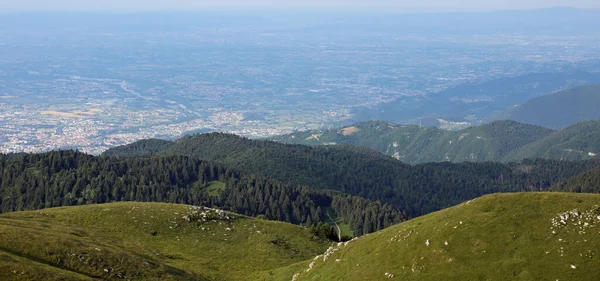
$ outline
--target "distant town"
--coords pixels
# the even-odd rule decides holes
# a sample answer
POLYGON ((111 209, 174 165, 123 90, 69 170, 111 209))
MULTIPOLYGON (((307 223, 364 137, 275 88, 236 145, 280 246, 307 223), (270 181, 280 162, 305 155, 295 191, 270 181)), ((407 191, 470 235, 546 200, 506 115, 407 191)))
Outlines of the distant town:
POLYGON ((109 148, 148 138, 174 139, 186 134, 214 131, 225 132, 256 138, 337 125, 355 121, 353 112, 358 108, 367 108, 396 100, 411 101, 434 98, 439 91, 464 83, 472 83, 535 72, 570 71, 579 69, 586 71, 597 69, 600 56, 596 49, 600 38, 586 37, 483 35, 411 35, 390 33, 378 34, 357 31, 351 39, 342 32, 333 32, 325 39, 316 32, 307 34, 284 29, 276 31, 258 28, 251 31, 240 29, 203 29, 191 31, 137 32, 72 32, 65 41, 57 37, 17 37, 7 33, 0 38, 0 153, 35 152, 71 148, 97 155, 109 148), (245 47, 236 49, 236 43, 245 47), (234 44, 228 40, 235 37, 234 44))

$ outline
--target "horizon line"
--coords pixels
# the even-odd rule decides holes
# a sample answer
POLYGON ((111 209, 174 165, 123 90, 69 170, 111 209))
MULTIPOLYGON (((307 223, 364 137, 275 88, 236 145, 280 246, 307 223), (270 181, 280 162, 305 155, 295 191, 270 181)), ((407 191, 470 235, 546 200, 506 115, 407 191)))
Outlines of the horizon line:
POLYGON ((317 14, 321 13, 325 14, 332 13, 349 13, 378 14, 382 13, 393 14, 459 14, 463 13, 478 14, 492 13, 513 12, 525 12, 555 10, 588 11, 600 11, 600 7, 596 8, 586 8, 567 6, 555 6, 551 7, 512 9, 471 10, 437 10, 415 9, 391 9, 382 7, 370 9, 349 8, 347 9, 334 9, 334 7, 323 7, 317 8, 301 7, 284 7, 274 8, 256 7, 250 8, 246 7, 236 8, 213 7, 186 9, 162 9, 158 8, 142 9, 53 9, 49 10, 35 9, 22 9, 0 10, 0 14, 74 14, 78 13, 97 14, 141 14, 145 13, 166 14, 188 14, 212 12, 215 13, 233 13, 244 14, 272 12, 291 13, 308 13, 317 14))

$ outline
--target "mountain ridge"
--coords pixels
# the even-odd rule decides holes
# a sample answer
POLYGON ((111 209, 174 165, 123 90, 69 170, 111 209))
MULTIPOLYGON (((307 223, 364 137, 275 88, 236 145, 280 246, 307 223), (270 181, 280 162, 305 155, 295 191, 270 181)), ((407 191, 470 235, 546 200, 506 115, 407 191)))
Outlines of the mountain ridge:
POLYGON ((414 125, 400 125, 382 121, 375 121, 361 122, 346 127, 323 130, 314 130, 273 137, 268 139, 285 143, 312 145, 327 144, 338 144, 364 146, 410 164, 416 164, 429 162, 500 161, 517 149, 551 135, 554 131, 543 127, 521 123, 510 120, 502 120, 489 123, 456 131, 450 131, 432 127, 422 127, 414 125), (343 134, 349 128, 354 128, 355 133, 349 134, 343 134))
MULTIPOLYGON (((468 162, 454 164, 445 162, 408 165, 369 149, 344 146, 310 146, 285 144, 262 140, 251 140, 232 135, 217 133, 211 133, 185 137, 155 155, 176 155, 218 162, 248 173, 272 178, 281 182, 321 190, 327 190, 360 197, 390 205, 403 213, 407 219, 444 208, 488 193, 528 191, 546 191, 553 184, 589 170, 600 164, 599 160, 575 161, 543 160, 527 160, 511 163, 483 162, 478 163, 468 162)), ((372 232, 371 226, 362 229, 360 220, 353 220, 357 233, 367 233, 372 232)), ((131 151, 126 147, 119 147, 108 151, 111 156, 122 156, 119 151, 131 151)), ((358 133, 354 130, 345 130, 350 137, 358 133)), ((390 123, 378 123, 383 126, 390 123)))
POLYGON ((591 84, 560 91, 551 94, 535 97, 528 101, 504 113, 501 118, 514 120, 520 122, 538 125, 554 129, 560 129, 568 127, 579 122, 593 120, 600 120, 600 84, 591 84))
POLYGON ((458 122, 476 123, 508 118, 496 116, 517 105, 525 103, 530 99, 582 85, 600 83, 600 74, 580 71, 572 71, 570 72, 540 73, 530 73, 513 77, 500 78, 487 81, 462 84, 434 93, 430 93, 424 96, 404 97, 392 102, 380 104, 372 108, 359 108, 354 110, 354 121, 373 120, 384 120, 399 123, 422 124, 434 126, 440 126, 439 119, 458 122))
POLYGON ((561 159, 568 160, 595 159, 599 158, 600 152, 600 121, 584 121, 560 130, 547 137, 528 144, 510 153, 504 160, 507 161, 514 161, 518 159, 529 158, 561 159))

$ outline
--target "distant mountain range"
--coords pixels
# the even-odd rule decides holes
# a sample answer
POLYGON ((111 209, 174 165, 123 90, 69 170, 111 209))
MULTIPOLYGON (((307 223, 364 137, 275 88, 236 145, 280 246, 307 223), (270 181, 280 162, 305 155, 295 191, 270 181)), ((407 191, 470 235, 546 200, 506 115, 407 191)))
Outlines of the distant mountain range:
POLYGON ((600 120, 600 85, 587 85, 579 87, 573 88, 547 95, 536 97, 517 107, 497 116, 496 118, 510 119, 529 124, 533 124, 554 129, 560 129, 582 121, 593 120, 600 120))
POLYGON ((437 93, 414 97, 404 97, 393 102, 381 104, 373 108, 362 108, 356 110, 354 120, 360 121, 369 120, 381 120, 406 124, 421 124, 427 126, 434 126, 452 128, 494 120, 505 119, 512 119, 551 128, 561 128, 580 121, 598 119, 598 111, 594 110, 594 106, 599 106, 597 88, 576 88, 556 98, 547 98, 533 101, 516 109, 514 107, 525 103, 540 96, 588 84, 600 83, 600 74, 583 72, 570 72, 568 73, 535 73, 519 76, 499 79, 473 84, 463 84, 437 93), (564 102, 564 96, 577 96, 577 101, 564 102), (562 111, 555 111, 561 106, 568 106, 562 111), (551 118, 545 118, 554 112, 558 113, 551 118), (576 108, 581 111, 576 113, 570 110, 576 108), (457 124, 448 124, 448 122, 457 122, 457 124), (569 115, 566 119, 561 117, 569 115))
POLYGON ((588 121, 574 125, 559 131, 555 131, 538 126, 525 124, 512 121, 496 121, 479 126, 456 131, 450 131, 432 127, 423 127, 412 125, 399 125, 387 122, 377 121, 370 121, 335 129, 307 131, 269 138, 272 140, 287 143, 311 145, 351 145, 367 147, 393 157, 406 163, 413 164, 431 162, 460 162, 469 161, 473 162, 490 161, 518 161, 528 158, 562 159, 577 160, 598 158, 600 154, 600 121, 588 121))

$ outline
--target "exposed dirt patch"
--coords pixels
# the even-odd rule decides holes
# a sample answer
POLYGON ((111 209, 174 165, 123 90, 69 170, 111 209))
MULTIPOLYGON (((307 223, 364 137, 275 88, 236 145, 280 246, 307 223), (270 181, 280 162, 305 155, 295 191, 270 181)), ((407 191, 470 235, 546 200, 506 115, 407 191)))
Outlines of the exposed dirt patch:
POLYGON ((360 131, 360 129, 354 126, 350 127, 348 127, 343 129, 342 131, 342 135, 347 136, 354 134, 360 131))
POLYGON ((45 111, 41 111, 40 114, 45 115, 49 115, 61 117, 72 118, 84 118, 85 116, 89 116, 98 114, 104 111, 98 108, 90 108, 86 110, 76 110, 72 112, 65 112, 50 110, 45 111))
POLYGON ((40 114, 45 115, 49 115, 62 117, 73 118, 83 118, 83 117, 74 113, 65 112, 53 111, 41 111, 40 114))
POLYGON ((314 134, 310 136, 305 139, 306 140, 310 140, 314 139, 319 140, 319 138, 323 135, 321 134, 314 134))

